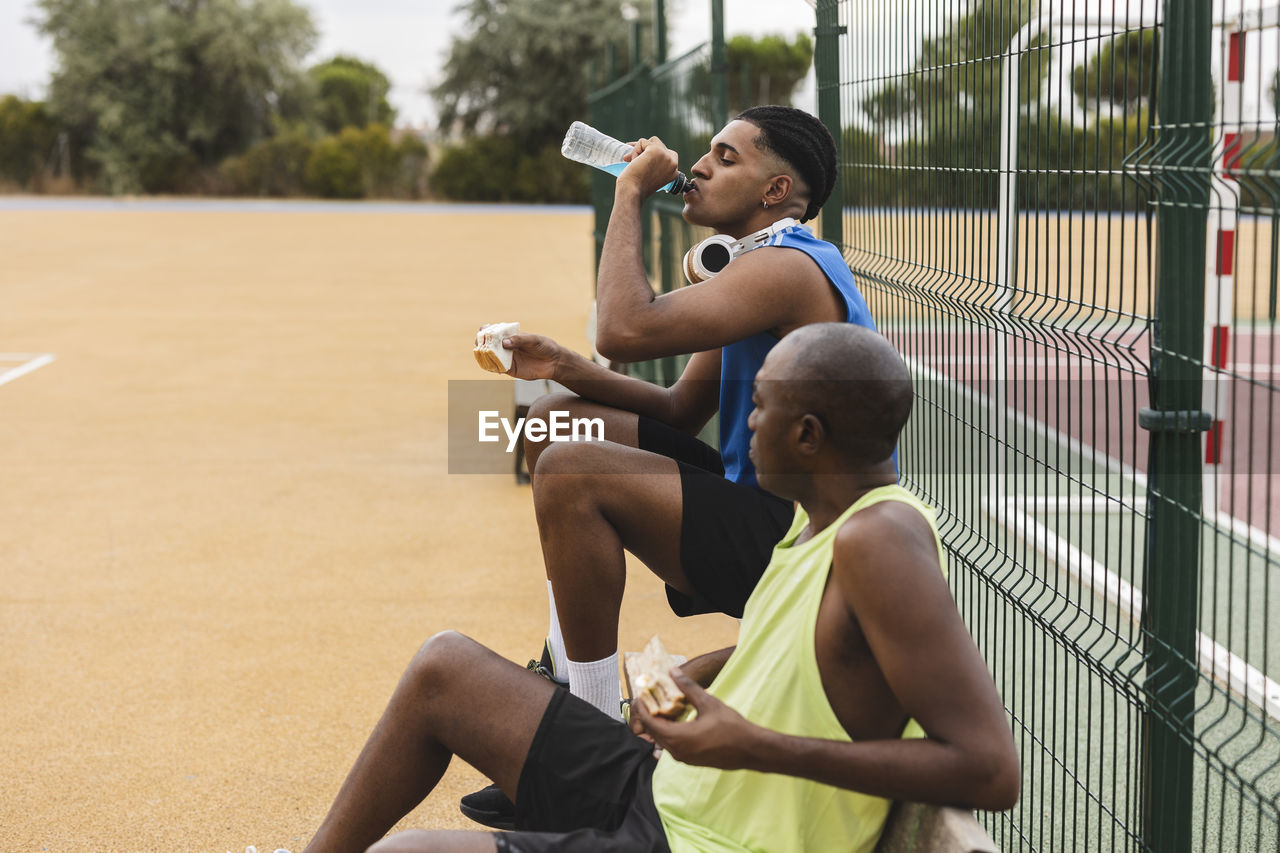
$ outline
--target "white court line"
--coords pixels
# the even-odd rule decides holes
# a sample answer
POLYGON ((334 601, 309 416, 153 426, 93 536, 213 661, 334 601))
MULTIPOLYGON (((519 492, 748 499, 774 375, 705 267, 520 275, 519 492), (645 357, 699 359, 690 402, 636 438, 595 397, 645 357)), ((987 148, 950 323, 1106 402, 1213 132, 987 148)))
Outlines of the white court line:
POLYGON ((0 353, 0 362, 20 362, 18 366, 7 369, 0 368, 0 385, 6 384, 53 362, 57 358, 51 353, 38 354, 20 353, 0 353))
POLYGON ((1113 512, 1132 511, 1133 507, 1119 500, 1095 495, 1088 496, 1073 494, 1071 495, 1057 495, 1017 496, 1019 508, 1026 512, 1039 513, 1066 512, 1076 514, 1095 514, 1113 512))
MULTIPOLYGON (((1040 553, 1067 571, 1094 592, 1100 593, 1136 624, 1140 618, 1144 597, 1133 586, 1027 514, 1024 496, 1008 496, 1004 502, 1018 510, 1013 512, 987 498, 983 498, 983 509, 999 523, 1033 545, 1040 553)), ((1274 719, 1280 720, 1280 685, 1202 632, 1197 631, 1198 668, 1216 682, 1252 701, 1274 719)), ((1132 467, 1016 411, 1006 409, 1006 415, 1042 436, 1067 446, 1073 452, 1103 466, 1110 473, 1119 474, 1145 490, 1146 476, 1132 467)), ((1268 557, 1272 554, 1280 555, 1280 540, 1219 510, 1213 518, 1217 526, 1229 529, 1233 534, 1247 536, 1250 542, 1266 549, 1268 557)), ((988 408, 991 404, 986 396, 910 358, 904 358, 911 369, 932 381, 949 384, 972 402, 988 408)), ((1033 496, 1031 502, 1043 500, 1033 496)))
MULTIPOLYGON (((1107 602, 1115 606, 1138 627, 1145 598, 1132 585, 1021 510, 1018 497, 1006 498, 1004 507, 988 498, 983 499, 984 510, 1001 524, 1032 544, 1041 554, 1058 565, 1093 592, 1102 594, 1107 602)), ((1199 668, 1216 682, 1261 707, 1271 719, 1280 720, 1280 684, 1271 679, 1204 633, 1197 631, 1196 642, 1199 668)))
MULTIPOLYGON (((1126 478, 1145 491, 1148 479, 1144 473, 1125 463, 1076 438, 1062 433, 1014 409, 1009 409, 1009 415, 1020 427, 1030 430, 1041 437, 1056 443, 1093 464, 1102 466, 1107 472, 1126 478)), ((1220 509, 1204 520, 1235 535, 1246 539, 1255 547, 1280 559, 1280 539, 1220 509)), ((987 396, 970 388, 961 381, 928 367, 911 358, 903 358, 911 369, 931 381, 947 384, 971 402, 985 408, 991 407, 987 396)))
MULTIPOLYGON (((1081 514, 1117 513, 1123 511, 1138 511, 1120 499, 1099 496, 1067 495, 1017 495, 1018 506, 1025 512, 1044 514, 1056 512, 1081 514)), ((1211 522, 1219 527, 1226 528, 1234 537, 1246 539, 1257 549, 1280 557, 1280 540, 1225 512, 1219 511, 1211 522)))

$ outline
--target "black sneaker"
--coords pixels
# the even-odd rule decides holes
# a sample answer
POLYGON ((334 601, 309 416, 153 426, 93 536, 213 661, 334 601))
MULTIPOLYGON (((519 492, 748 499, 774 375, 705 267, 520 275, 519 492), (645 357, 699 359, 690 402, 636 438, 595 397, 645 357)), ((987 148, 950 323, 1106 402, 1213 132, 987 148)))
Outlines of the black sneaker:
POLYGON ((554 660, 548 643, 544 640, 544 646, 539 660, 528 660, 526 668, 551 682, 556 686, 564 689, 568 689, 568 680, 558 678, 554 667, 554 660))
POLYGON ((484 788, 462 797, 460 801, 460 811, 471 820, 488 827, 503 830, 514 830, 515 826, 514 816, 515 812, 514 804, 500 787, 494 783, 484 788))

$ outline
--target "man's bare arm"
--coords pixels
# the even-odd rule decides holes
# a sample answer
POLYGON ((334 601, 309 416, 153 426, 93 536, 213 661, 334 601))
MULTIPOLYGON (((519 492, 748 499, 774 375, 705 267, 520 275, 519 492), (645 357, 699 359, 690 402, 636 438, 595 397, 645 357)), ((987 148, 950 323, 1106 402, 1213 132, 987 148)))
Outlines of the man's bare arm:
POLYGON ((718 276, 695 287, 686 287, 657 297, 654 293, 642 266, 642 202, 675 175, 675 155, 655 138, 636 142, 637 152, 619 178, 597 274, 597 349, 607 357, 622 361, 635 361, 718 348, 766 330, 787 328, 805 323, 844 320, 844 308, 823 273, 807 255, 795 249, 758 250, 739 257, 718 276))
POLYGON ((833 577, 861 626, 884 675, 907 715, 916 719, 928 734, 928 738, 845 742, 788 736, 755 725, 687 679, 676 679, 699 712, 691 723, 672 723, 641 714, 641 722, 658 743, 685 763, 794 775, 877 796, 985 809, 1004 809, 1016 802, 1019 786, 1019 763, 1001 703, 981 658, 961 620, 937 566, 931 530, 917 512, 903 505, 887 502, 859 513, 855 524, 847 523, 837 536, 833 577))
POLYGON ((700 655, 691 659, 680 667, 680 671, 696 683, 705 688, 711 684, 731 655, 735 647, 729 647, 700 655))
POLYGON ((518 333, 508 338, 514 357, 509 374, 517 378, 554 380, 585 399, 652 418, 675 428, 695 433, 707 422, 718 407, 720 355, 718 350, 693 354, 678 383, 668 388, 614 372, 544 336, 518 333))
POLYGON ((785 329, 812 322, 845 320, 846 310, 822 271, 807 254, 793 248, 767 247, 737 257, 718 276, 697 285, 682 287, 643 304, 607 303, 603 259, 599 281, 597 346, 601 353, 619 360, 630 361, 721 347, 764 331, 785 329))

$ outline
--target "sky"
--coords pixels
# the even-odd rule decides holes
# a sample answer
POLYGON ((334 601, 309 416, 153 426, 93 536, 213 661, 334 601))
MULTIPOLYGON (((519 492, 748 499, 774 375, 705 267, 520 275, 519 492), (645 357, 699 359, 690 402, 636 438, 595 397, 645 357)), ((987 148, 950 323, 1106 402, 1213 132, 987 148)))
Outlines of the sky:
MULTIPOLYGON (((390 97, 402 124, 425 125, 433 124, 433 107, 425 90, 438 80, 452 35, 460 33, 462 22, 451 12, 461 0, 295 0, 310 9, 321 36, 309 64, 343 52, 374 63, 386 73, 394 85, 390 97)), ((35 13, 33 0, 0 0, 0 91, 35 99, 42 98, 53 64, 49 44, 27 20, 35 13)), ((758 35, 777 33, 790 36, 799 31, 813 31, 814 12, 805 0, 725 0, 725 33, 758 35)), ((675 9, 670 25, 670 55, 675 56, 710 39, 710 0, 668 0, 668 9, 675 9)))
MULTIPOLYGON (((426 90, 439 79, 452 35, 461 33, 462 22, 452 11, 462 0, 294 0, 310 8, 321 37, 308 65, 343 52, 374 63, 388 75, 393 85, 390 98, 401 123, 429 128, 434 126, 434 109, 426 90)), ((34 0, 0 0, 0 94, 13 93, 28 98, 42 98, 52 67, 50 47, 27 20, 34 14, 34 0)), ((901 0, 897 3, 867 3, 849 23, 850 37, 865 45, 894 41, 899 63, 910 62, 923 33, 908 31, 914 23, 937 16, 926 12, 940 0, 901 0)), ((813 31, 814 11, 806 0, 724 0, 726 35, 793 34, 813 31)), ((1269 88, 1277 64, 1275 30, 1266 38, 1252 32, 1246 53, 1262 59, 1257 68, 1251 63, 1253 85, 1245 85, 1243 112, 1268 122, 1274 119, 1269 88)), ((675 56, 710 39, 710 0, 666 0, 670 18, 670 56, 675 56)), ((1270 0, 1216 0, 1215 7, 1225 17, 1229 10, 1264 5, 1270 0)), ((1074 1, 1078 12, 1096 13, 1097 0, 1063 0, 1053 8, 1063 17, 1074 1)), ((796 94, 795 105, 815 111, 812 75, 796 94)), ((1147 9, 1151 0, 1112 0, 1112 9, 1147 9)), ((1083 59, 1083 55, 1064 55, 1058 64, 1064 74, 1083 59)), ((1065 80, 1050 91, 1068 92, 1065 80)), ((1064 53, 1071 53, 1073 42, 1068 38, 1064 53)), ((1086 42, 1094 50, 1097 39, 1086 42)))

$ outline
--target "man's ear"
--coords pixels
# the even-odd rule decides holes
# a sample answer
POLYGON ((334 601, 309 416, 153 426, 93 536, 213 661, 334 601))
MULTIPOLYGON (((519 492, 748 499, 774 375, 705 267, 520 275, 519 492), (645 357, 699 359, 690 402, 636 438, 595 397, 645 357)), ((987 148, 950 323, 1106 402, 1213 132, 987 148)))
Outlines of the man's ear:
POLYGON ((800 417, 796 424, 796 444, 797 450, 801 455, 812 456, 819 452, 825 441, 825 428, 821 420, 815 415, 807 413, 800 417))
POLYGON ((786 174, 780 174, 771 178, 767 186, 762 200, 771 207, 781 204, 789 198, 795 189, 795 183, 792 177, 786 174))

